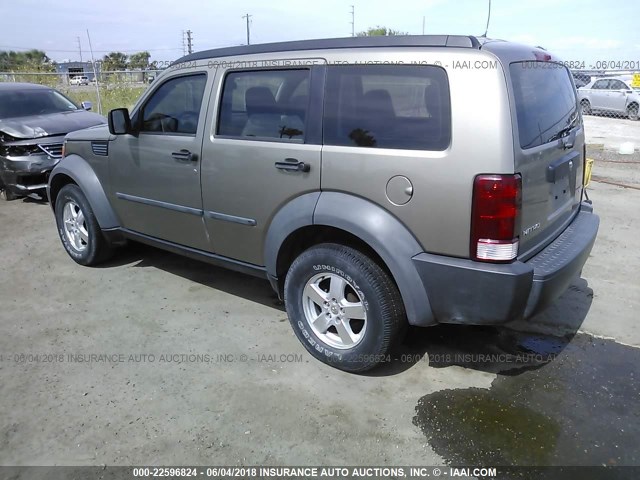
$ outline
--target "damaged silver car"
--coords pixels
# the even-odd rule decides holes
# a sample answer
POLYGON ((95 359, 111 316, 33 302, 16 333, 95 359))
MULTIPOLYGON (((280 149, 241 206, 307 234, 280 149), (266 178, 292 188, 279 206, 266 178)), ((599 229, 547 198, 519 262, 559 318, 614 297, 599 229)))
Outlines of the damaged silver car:
POLYGON ((91 102, 83 102, 81 108, 61 93, 49 87, 25 83, 0 83, 0 189, 2 198, 9 200, 34 193, 44 197, 49 174, 62 156, 64 136, 70 132, 106 123, 103 116, 87 111, 91 109, 91 102))

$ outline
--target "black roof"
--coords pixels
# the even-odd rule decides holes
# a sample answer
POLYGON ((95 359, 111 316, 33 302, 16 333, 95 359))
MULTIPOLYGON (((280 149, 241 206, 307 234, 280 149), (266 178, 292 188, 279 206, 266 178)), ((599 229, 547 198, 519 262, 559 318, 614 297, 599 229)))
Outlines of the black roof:
POLYGON ((40 89, 51 89, 51 87, 35 84, 29 83, 7 82, 0 82, 0 90, 24 90, 35 89, 33 90, 40 89))
POLYGON ((399 47, 447 47, 480 48, 480 44, 477 38, 473 36, 453 35, 403 35, 399 36, 382 36, 352 37, 282 42, 241 46, 228 47, 198 52, 185 56, 172 63, 176 64, 182 62, 221 57, 291 51, 314 50, 348 48, 399 47))

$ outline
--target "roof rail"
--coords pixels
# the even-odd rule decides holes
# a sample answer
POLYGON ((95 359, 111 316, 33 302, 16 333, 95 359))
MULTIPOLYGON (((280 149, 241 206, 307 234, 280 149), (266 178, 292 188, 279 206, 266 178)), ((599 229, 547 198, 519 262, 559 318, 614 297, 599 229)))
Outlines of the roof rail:
POLYGON ((334 49, 349 48, 400 47, 443 47, 480 48, 480 43, 475 36, 451 35, 401 35, 399 36, 384 36, 352 37, 282 42, 220 48, 193 53, 176 60, 172 65, 184 62, 221 57, 292 51, 334 49))

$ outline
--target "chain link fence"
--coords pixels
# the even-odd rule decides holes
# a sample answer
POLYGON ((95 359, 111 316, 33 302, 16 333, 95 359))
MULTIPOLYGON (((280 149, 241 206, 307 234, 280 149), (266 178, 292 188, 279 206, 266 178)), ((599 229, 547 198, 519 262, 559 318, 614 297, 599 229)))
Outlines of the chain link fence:
POLYGON ((78 104, 84 101, 92 102, 93 110, 104 115, 110 110, 114 108, 124 107, 131 108, 147 87, 155 80, 162 70, 141 70, 136 71, 108 71, 100 72, 96 75, 91 72, 78 73, 20 72, 0 72, 0 82, 24 82, 49 86, 63 93, 78 104))

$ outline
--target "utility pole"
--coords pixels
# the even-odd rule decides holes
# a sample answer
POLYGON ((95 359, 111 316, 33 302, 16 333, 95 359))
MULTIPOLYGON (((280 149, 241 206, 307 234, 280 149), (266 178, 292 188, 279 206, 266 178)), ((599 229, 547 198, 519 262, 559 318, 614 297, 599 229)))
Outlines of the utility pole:
POLYGON ((191 30, 187 30, 186 32, 187 38, 187 50, 188 54, 192 54, 193 53, 192 34, 193 33, 191 30))
POLYGON ((186 31, 182 30, 182 42, 183 56, 187 55, 186 54, 186 47, 185 36, 185 32, 186 31))
POLYGON ((82 63, 82 53, 80 37, 78 36, 77 37, 78 48, 79 50, 80 63, 82 63))
POLYGON ((351 5, 351 15, 352 19, 350 23, 351 23, 351 36, 354 37, 355 35, 355 12, 354 5, 351 5))
POLYGON ((253 16, 248 14, 245 15, 241 17, 244 19, 246 19, 246 29, 247 41, 247 45, 250 45, 250 18, 253 16))

